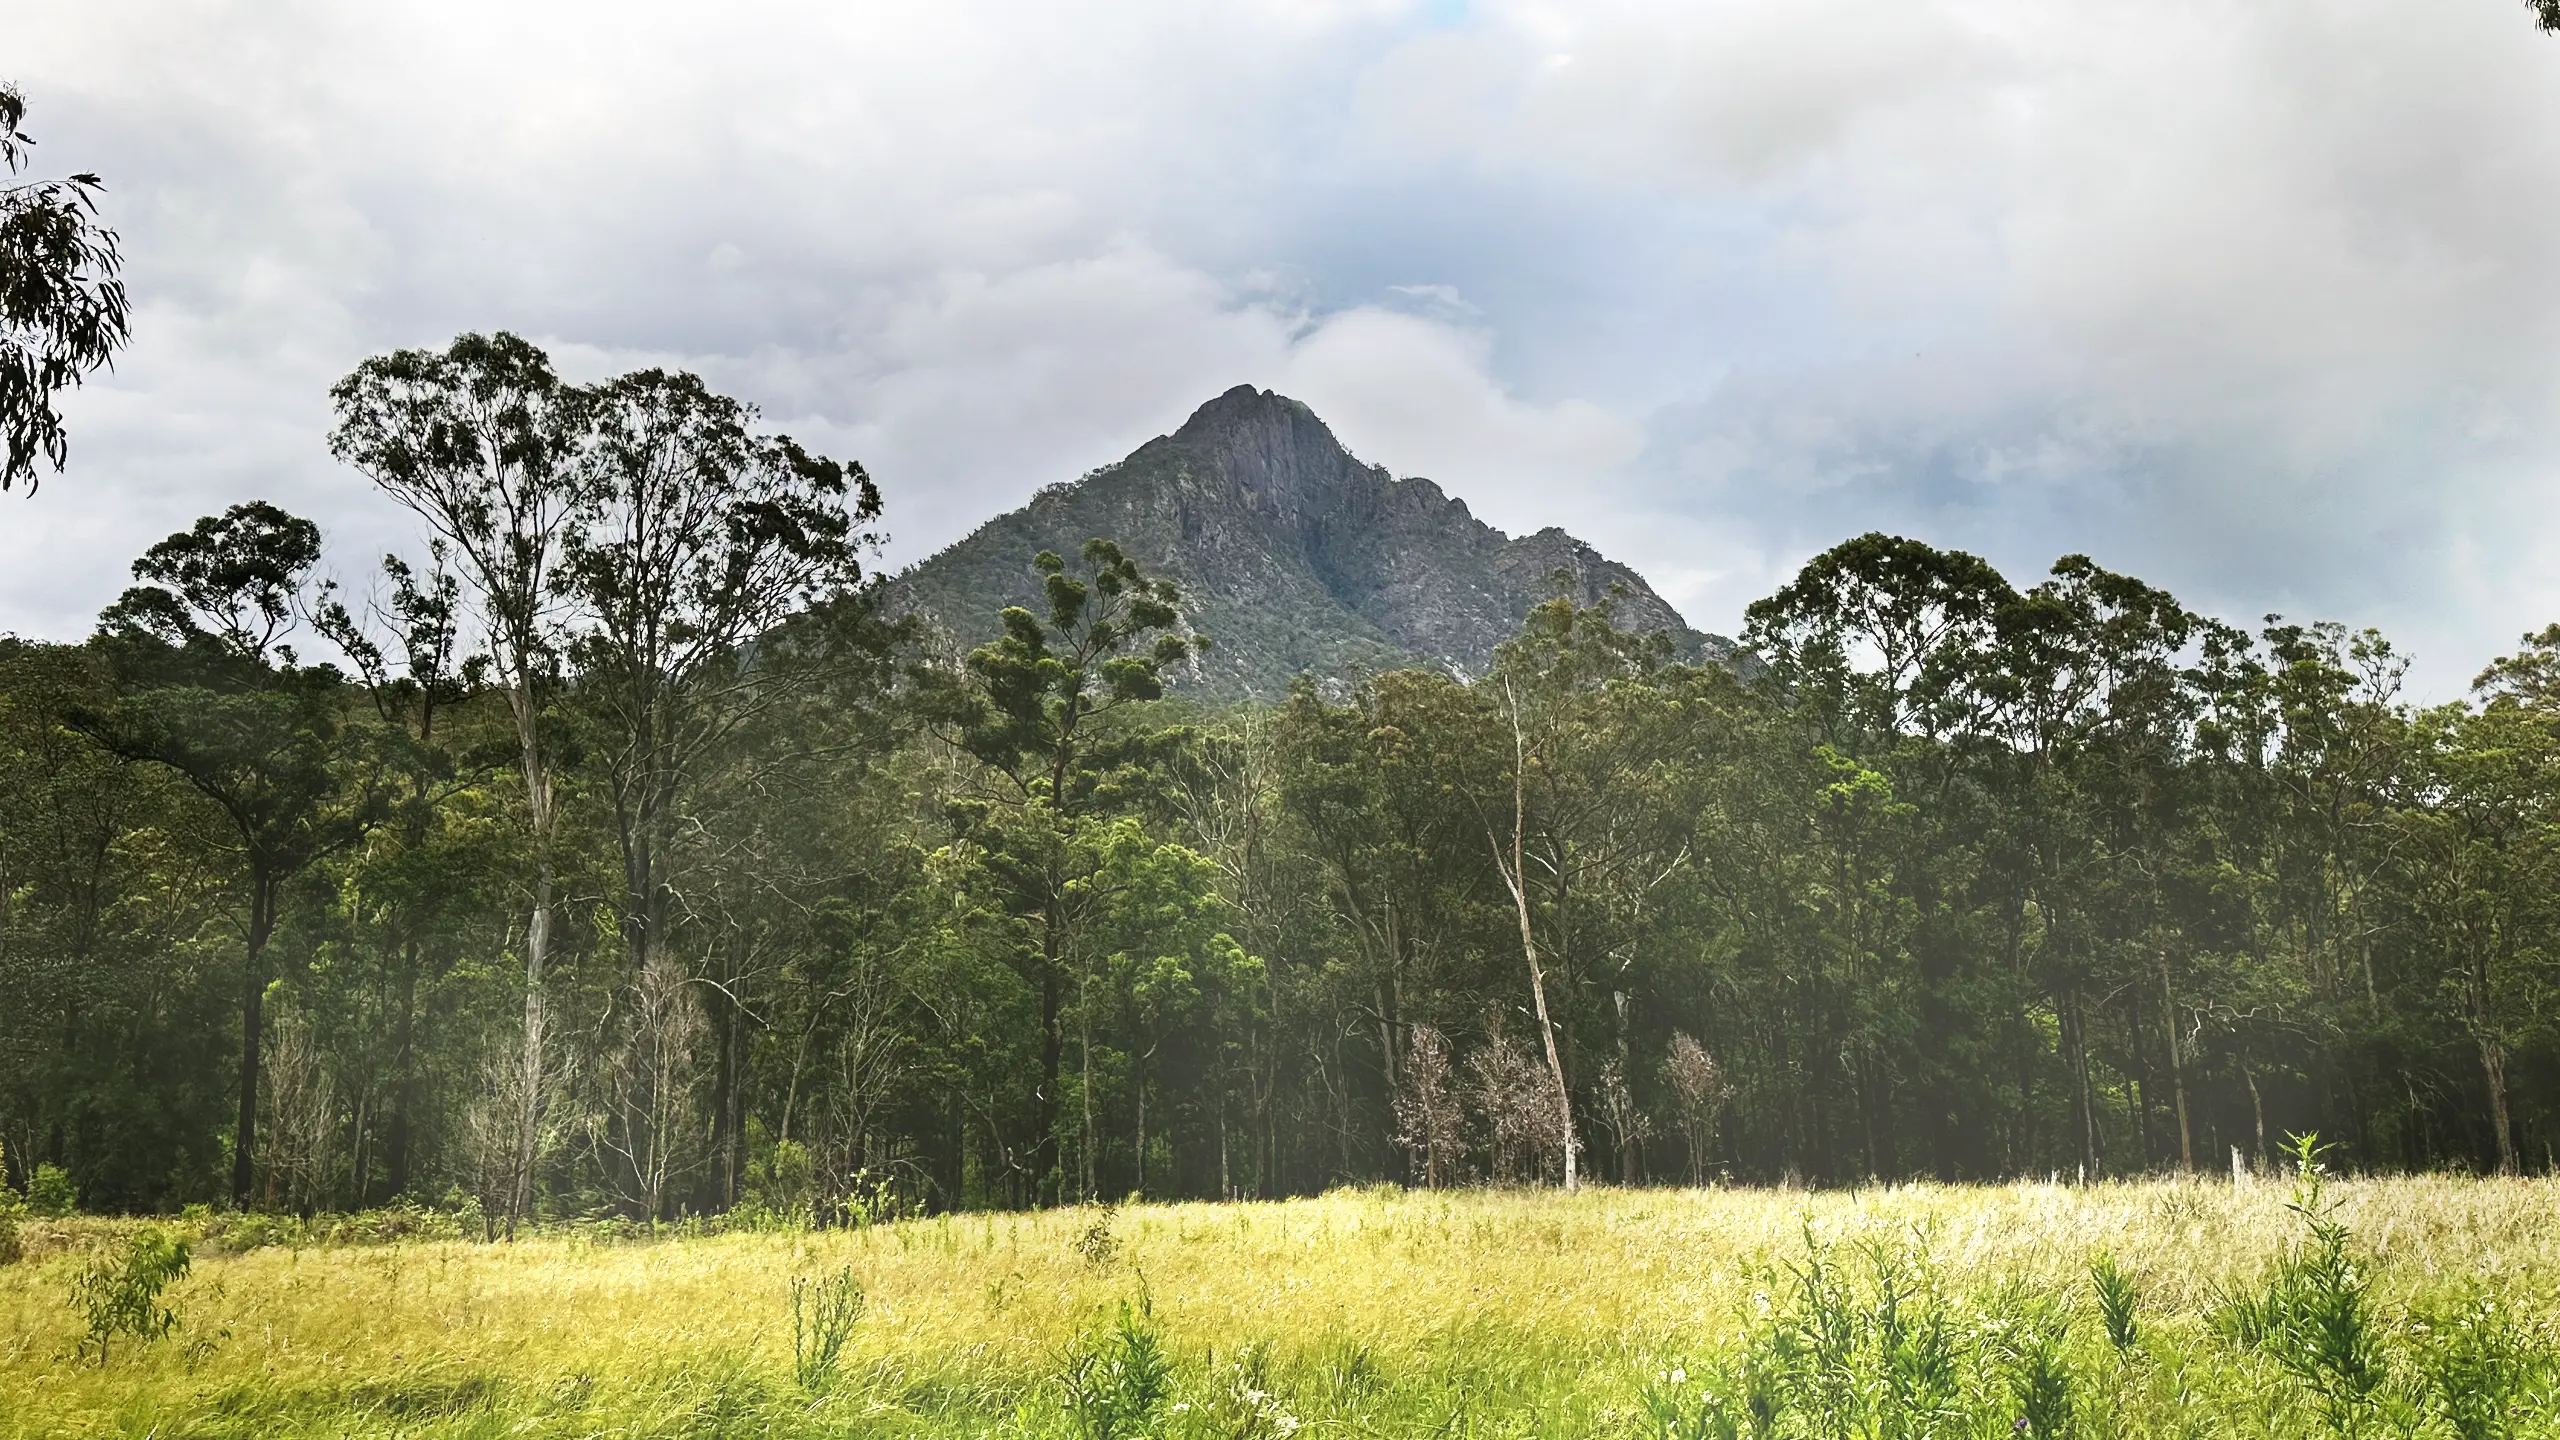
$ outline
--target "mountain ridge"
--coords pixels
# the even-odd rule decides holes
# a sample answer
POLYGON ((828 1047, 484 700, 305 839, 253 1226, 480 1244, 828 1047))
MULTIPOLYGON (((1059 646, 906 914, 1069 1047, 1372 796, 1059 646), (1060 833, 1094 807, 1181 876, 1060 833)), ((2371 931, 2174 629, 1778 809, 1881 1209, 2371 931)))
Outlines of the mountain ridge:
POLYGON ((1427 477, 1397 477, 1354 458, 1306 404, 1241 384, 1199 406, 1182 426, 1073 481, 1044 486, 1025 506, 998 516, 892 579, 893 606, 924 613, 964 646, 994 635, 1002 606, 1035 603, 1041 580, 1031 561, 1043 549, 1070 556, 1091 536, 1111 537, 1144 568, 1180 584, 1186 621, 1210 636, 1212 648, 1170 677, 1176 692, 1213 700, 1277 697, 1300 672, 1329 683, 1419 663, 1467 677, 1482 673, 1532 605, 1554 594, 1550 577, 1563 570, 1578 601, 1612 600, 1621 626, 1670 633, 1675 649, 1692 658, 1726 658, 1731 643, 1696 631, 1635 572, 1554 525, 1516 538, 1494 528, 1427 477))

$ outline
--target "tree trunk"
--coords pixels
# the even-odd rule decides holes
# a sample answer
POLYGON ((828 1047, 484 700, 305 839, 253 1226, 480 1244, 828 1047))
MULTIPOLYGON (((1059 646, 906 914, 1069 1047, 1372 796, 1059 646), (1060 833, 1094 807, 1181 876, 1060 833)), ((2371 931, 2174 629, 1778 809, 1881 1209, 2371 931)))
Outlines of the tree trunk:
POLYGON ((709 1004, 714 1016, 716 1043, 709 1184, 711 1208, 724 1209, 734 1204, 738 1193, 740 1125, 737 1110, 742 1097, 739 1084, 743 1042, 741 1009, 731 996, 736 979, 734 971, 724 978, 728 983, 711 987, 709 1004))
POLYGON ((416 995, 421 962, 419 942, 414 935, 403 940, 391 1104, 383 1142, 388 1194, 399 1197, 407 1192, 410 1175, 412 1139, 412 1112, 415 1099, 415 1025, 416 995))
POLYGON ((1094 1151, 1096 1135, 1091 1058, 1090 996, 1091 978, 1089 971, 1079 977, 1079 1037, 1081 1128, 1080 1159, 1080 1202, 1091 1203, 1096 1197, 1097 1174, 1094 1151))
POLYGON ((2068 1060, 2073 1073, 2083 1176, 2092 1178, 2099 1173, 2099 1147, 2093 1087, 2085 1034, 2086 1018, 2076 982, 2068 989, 2063 1003, 2062 1024, 2068 1060))
POLYGON ((1041 1004, 1042 1026, 1042 1075, 1036 1110, 1037 1131, 1033 1156, 1035 1204, 1056 1204, 1060 1201, 1064 1182, 1057 1138, 1059 1088, 1062 1080, 1063 1045, 1059 942, 1060 921, 1053 907, 1044 924, 1041 1004))
POLYGON ((2479 1046, 2488 1095, 2491 1120, 2496 1142, 2498 1174, 2511 1176, 2520 1173, 2520 1164, 2511 1121, 2506 1071, 2507 1057, 2502 1043, 2484 1031, 2479 1037, 2479 1046))
POLYGON ((1563 1187, 1570 1193, 1578 1188, 1577 1140, 1567 1080, 1549 1010, 1540 957, 1534 935, 1523 867, 1525 844, 1525 738, 1514 699, 1511 718, 1515 741, 1514 812, 1509 859, 1506 867, 1502 846, 1493 836, 1495 858, 1513 898, 1520 936, 1531 980, 1534 1012, 1555 1092, 1562 1137, 1563 1187))
POLYGON ((2251 1096, 2256 1153, 2253 1158, 2254 1162, 2263 1163, 2267 1156, 2266 1124, 2262 1096, 2254 1075, 2254 1070, 2243 1060, 2243 1074, 2251 1096))
POLYGON ((262 1008, 266 979, 263 955, 273 929, 280 880, 265 860, 253 856, 250 866, 251 914, 246 938, 240 1011, 241 1033, 238 1080, 238 1106, 231 1188, 234 1207, 247 1210, 253 1195, 259 1093, 262 1070, 262 1008))
POLYGON ((2183 1052, 2178 1031, 2177 1017, 2169 973, 2164 959, 2161 972, 2163 992, 2164 1020, 2178 1129, 2180 1164, 2181 1171, 2191 1173, 2195 1168, 2191 1122, 2183 1066, 2183 1052))
POLYGON ((535 854, 532 903, 526 928, 525 988, 515 1143, 504 1228, 505 1238, 514 1239, 519 1221, 530 1211, 543 1115, 547 1033, 546 970, 556 878, 554 848, 556 814, 551 779, 536 728, 535 700, 529 680, 509 691, 516 722, 535 854))

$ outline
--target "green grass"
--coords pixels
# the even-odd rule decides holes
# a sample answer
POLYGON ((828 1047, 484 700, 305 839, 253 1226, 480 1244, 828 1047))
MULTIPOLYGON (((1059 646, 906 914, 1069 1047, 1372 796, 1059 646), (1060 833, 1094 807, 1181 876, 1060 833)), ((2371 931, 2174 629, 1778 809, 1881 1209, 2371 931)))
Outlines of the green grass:
POLYGON ((2560 1434, 2553 1359, 2560 1306, 2560 1182, 2409 1178, 2332 1184, 2307 1223, 2292 1186, 2149 1182, 2091 1186, 1907 1187, 1828 1195, 1778 1191, 1350 1192, 1278 1204, 1129 1206, 1108 1216, 1112 1246, 1091 1243, 1099 1211, 949 1216, 853 1231, 638 1238, 556 1233, 506 1246, 447 1239, 271 1244, 236 1254, 211 1235, 165 1298, 182 1323, 167 1337, 84 1358, 73 1282, 132 1222, 29 1222, 26 1260, 0 1269, 0 1437, 837 1435, 1130 1437, 1449 1436, 2207 1436, 2560 1434), (812 1364, 821 1296, 845 1310, 861 1297, 839 1353, 812 1364))

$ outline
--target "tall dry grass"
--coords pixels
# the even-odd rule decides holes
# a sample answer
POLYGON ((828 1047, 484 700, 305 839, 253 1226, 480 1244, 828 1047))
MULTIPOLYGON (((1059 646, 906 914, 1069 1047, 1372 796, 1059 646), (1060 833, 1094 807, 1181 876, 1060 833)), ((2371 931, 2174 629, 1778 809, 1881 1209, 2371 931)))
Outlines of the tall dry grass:
MULTIPOLYGON (((125 1222, 30 1224, 28 1260, 0 1269, 0 1436, 238 1434, 1072 1434, 1058 1380, 1112 1333, 1125 1304, 1173 1360, 1176 1411, 1150 1421, 1160 1432, 1282 1436, 1302 1426, 1350 1434, 1644 1434, 1646 1390, 1674 1372, 1720 1373, 1784 1315, 1809 1253, 1835 1257, 1860 1298, 1857 1257, 1888 1251, 1916 1258, 1968 1325, 2028 1304, 2076 1316, 2074 1363, 2117 1388, 2088 1394, 2076 1434, 2134 1434, 2192 1415, 2203 1432, 2328 1434, 2276 1365, 2218 1330, 2215 1316, 2305 1236, 2285 1183, 2150 1182, 2091 1185, 1903 1186, 1839 1193, 1737 1190, 1354 1192, 1273 1204, 1126 1205, 1107 1217, 1114 1246, 1093 1245, 1096 1210, 934 1217, 850 1232, 736 1234, 612 1243, 553 1234, 501 1245, 456 1241, 200 1250, 193 1274, 170 1291, 182 1329, 100 1366, 78 1357, 81 1323, 66 1297, 84 1254, 125 1222), (868 1302, 824 1388, 795 1380, 792 1284, 850 1271, 868 1302), (2141 1353, 2113 1358, 2089 1288, 2089 1265, 2108 1255, 2139 1297, 2141 1353)), ((2412 1386, 2432 1319, 2486 1299, 2543 1338, 2560 1309, 2560 1182, 2401 1177, 2340 1182, 2329 1190, 2377 1312, 2398 1327, 2412 1386)), ((2456 1433, 2413 1398, 2415 1433, 2456 1433)), ((1983 1413, 1967 1420, 2012 1434, 2014 1417, 1983 1413)))

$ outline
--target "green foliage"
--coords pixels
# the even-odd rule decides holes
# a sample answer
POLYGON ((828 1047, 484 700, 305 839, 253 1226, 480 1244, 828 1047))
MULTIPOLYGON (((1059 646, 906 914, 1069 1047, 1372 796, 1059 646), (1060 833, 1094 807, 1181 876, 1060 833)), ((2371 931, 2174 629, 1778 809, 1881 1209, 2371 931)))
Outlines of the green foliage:
POLYGON ((2130 1355, 2138 1344, 2139 1328, 2137 1313, 2139 1297, 2133 1281, 2121 1268, 2112 1254, 2102 1254, 2090 1265, 2090 1279, 2101 1321, 2110 1344, 2119 1355, 2130 1355))
POLYGON ((823 1278, 795 1277, 790 1288, 793 1332, 794 1378, 803 1390, 814 1395, 826 1391, 837 1379, 844 1349, 867 1306, 865 1295, 849 1266, 823 1278))
POLYGON ((2016 1433, 2034 1440, 2064 1440, 2079 1433, 2078 1379, 2067 1357, 2068 1317, 2057 1306, 2032 1302, 2022 1303, 2001 1338, 2004 1365, 2017 1419, 2016 1433))
POLYGON ((0 208, 0 495, 22 481, 32 493, 40 460, 59 473, 67 461, 68 440, 56 403, 59 393, 78 386, 129 342, 130 304, 120 276, 122 258, 118 235, 99 220, 98 198, 105 185, 95 173, 79 172, 60 179, 19 180, 36 142, 22 129, 28 101, 14 85, 0 84, 0 208))
POLYGON ((1086 1342, 1069 1361, 1057 1381, 1059 1400, 1070 1434, 1077 1440, 1134 1440, 1151 1435, 1173 1395, 1172 1366, 1154 1326, 1151 1309, 1144 1301, 1135 1309, 1123 1301, 1113 1330, 1086 1342))
POLYGON ((2457 1440, 2500 1440, 2525 1433, 2538 1416, 2547 1420, 2554 1376, 2552 1347, 2512 1308, 2487 1295, 2474 1295, 2463 1303, 2447 1307, 2422 1321, 2416 1357, 2426 1401, 2457 1440))
POLYGON ((2322 1149, 2315 1133, 2293 1136, 2291 1154, 2297 1168, 2295 1191, 2288 1208, 2301 1219, 2307 1240, 2278 1261, 2260 1287, 2226 1296, 2219 1323, 2238 1344, 2269 1356, 2313 1392, 2331 1423, 2343 1433, 2357 1426, 2374 1405, 2390 1376, 2380 1320, 2375 1312, 2366 1268, 2349 1254, 2350 1230, 2335 1214, 2335 1204, 2326 1199, 2322 1149))
POLYGON ((749 1225, 768 1223, 785 1228, 802 1228, 814 1223, 816 1187, 815 1164, 806 1146, 787 1139, 759 1146, 761 1126, 751 1124, 748 1140, 751 1155, 742 1182, 739 1203, 732 1220, 749 1225))
POLYGON ((177 1311, 160 1303, 166 1287, 187 1274, 191 1265, 190 1242, 160 1227, 146 1227, 91 1256, 73 1282, 71 1299, 86 1323, 83 1351, 94 1351, 101 1366, 108 1362, 110 1343, 121 1335, 143 1344, 166 1337, 181 1324, 177 1311))
POLYGON ((77 1187, 64 1167, 48 1162, 36 1164, 31 1174, 24 1204, 28 1210, 39 1217, 57 1218, 75 1213, 78 1202, 77 1187))

